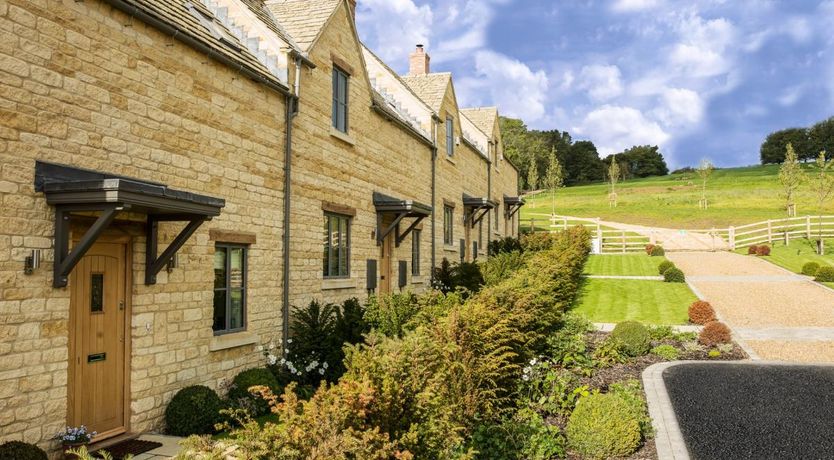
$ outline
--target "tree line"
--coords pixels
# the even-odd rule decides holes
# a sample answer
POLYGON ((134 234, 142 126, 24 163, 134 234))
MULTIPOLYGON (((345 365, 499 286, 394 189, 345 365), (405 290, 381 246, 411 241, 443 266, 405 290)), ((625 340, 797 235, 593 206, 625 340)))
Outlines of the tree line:
POLYGON ((786 158, 787 145, 791 144, 800 162, 815 161, 821 151, 827 152, 827 158, 831 159, 834 154, 834 116, 819 122, 808 128, 787 128, 770 133, 762 144, 760 151, 761 164, 779 164, 784 162, 786 158))
POLYGON ((566 186, 606 181, 613 155, 616 162, 620 180, 668 174, 668 168, 657 146, 635 146, 620 153, 601 158, 594 143, 586 140, 574 141, 569 132, 556 130, 530 130, 522 120, 502 117, 500 121, 504 147, 504 155, 519 169, 521 186, 525 190, 533 190, 547 187, 546 181, 550 183, 555 173, 560 176, 559 182, 566 186), (559 172, 551 171, 558 164, 559 172))

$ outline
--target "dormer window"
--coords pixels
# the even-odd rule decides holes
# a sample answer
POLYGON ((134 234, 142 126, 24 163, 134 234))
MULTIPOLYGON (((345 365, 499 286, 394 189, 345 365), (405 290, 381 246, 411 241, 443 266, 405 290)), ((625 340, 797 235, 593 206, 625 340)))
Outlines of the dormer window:
POLYGON ((196 8, 193 4, 187 3, 186 5, 190 14, 198 20, 202 26, 211 33, 214 38, 235 51, 240 51, 240 47, 235 36, 230 33, 214 16, 209 13, 196 8))
POLYGON ((332 91, 333 95, 332 106, 332 127, 343 133, 348 133, 348 88, 349 78, 348 73, 338 67, 334 66, 332 78, 332 91))

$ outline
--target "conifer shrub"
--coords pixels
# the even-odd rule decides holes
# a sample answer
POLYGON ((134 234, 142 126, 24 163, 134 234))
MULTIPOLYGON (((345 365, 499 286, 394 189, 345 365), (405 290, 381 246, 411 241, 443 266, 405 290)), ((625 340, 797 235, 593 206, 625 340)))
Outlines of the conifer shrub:
POLYGON ((525 261, 525 254, 519 251, 513 252, 504 252, 492 256, 486 261, 481 264, 480 268, 483 278, 485 286, 493 286, 498 284, 502 281, 506 279, 523 266, 525 261))
POLYGON ((771 252, 771 250, 770 246, 766 245, 761 245, 756 247, 756 255, 759 256, 769 256, 771 252))
POLYGON ((661 257, 665 255, 665 251, 663 247, 658 245, 655 245, 652 249, 650 256, 655 257, 661 257))
POLYGON ((693 324, 704 325, 712 321, 716 320, 716 315, 714 309, 708 302, 702 301, 696 301, 689 306, 688 313, 689 319, 693 324))
POLYGON ((731 330, 725 324, 718 321, 713 321, 706 324, 699 334, 698 342, 702 345, 707 346, 715 346, 721 344, 726 344, 731 342, 732 338, 731 330))
POLYGON ((822 282, 834 282, 834 267, 828 266, 824 266, 819 268, 815 276, 815 281, 822 282))
POLYGON ((685 276, 683 272, 679 269, 674 267, 668 269, 663 273, 664 281, 670 283, 685 283, 685 276))
POLYGON ((820 264, 816 262, 808 262, 803 265, 801 272, 803 275, 815 277, 820 268, 820 264))
POLYGON ((748 255, 757 255, 758 253, 758 246, 754 245, 752 245, 748 247, 748 255))
POLYGON ((644 325, 636 321, 627 321, 617 324, 611 333, 610 338, 619 342, 622 350, 626 355, 635 357, 645 355, 649 350, 651 346, 651 335, 649 329, 644 325))
POLYGON ((491 257, 499 254, 524 251, 520 239, 510 236, 508 236, 502 239, 490 241, 488 245, 488 253, 491 257))
POLYGON ((664 273, 671 268, 675 268, 675 264, 669 260, 665 260, 659 264, 658 267, 658 271, 660 275, 666 274, 664 273))
POLYGON ((4 459, 23 460, 47 460, 48 458, 46 452, 39 448, 38 446, 20 441, 8 441, 0 445, 0 458, 4 459))
POLYGON ((222 401, 215 391, 205 386, 199 385, 186 387, 177 392, 167 406, 165 416, 167 433, 178 436, 188 436, 196 434, 211 434, 215 432, 215 424, 221 421, 220 411, 223 407, 222 401))
POLYGON ((618 395, 610 393, 606 394, 596 393, 580 399, 569 418, 566 430, 569 448, 575 451, 584 458, 593 459, 603 459, 628 456, 638 448, 641 440, 640 420, 633 408, 625 399, 618 395))
POLYGON ((243 371, 236 375, 229 390, 228 397, 233 406, 244 407, 250 410, 252 416, 256 417, 269 413, 269 407, 267 403, 264 399, 250 393, 249 388, 257 386, 264 386, 269 388, 274 392, 280 392, 280 385, 273 372, 266 368, 251 368, 243 371))

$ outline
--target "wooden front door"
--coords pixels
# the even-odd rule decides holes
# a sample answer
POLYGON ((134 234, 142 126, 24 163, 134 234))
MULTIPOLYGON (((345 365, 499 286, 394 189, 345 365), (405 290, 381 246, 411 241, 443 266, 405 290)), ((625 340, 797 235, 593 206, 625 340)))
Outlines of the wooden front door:
POLYGON ((84 425, 99 434, 99 439, 126 432, 127 422, 125 399, 126 340, 125 335, 126 295, 126 245, 121 243, 97 243, 91 248, 74 269, 70 277, 71 307, 70 336, 69 424, 73 426, 84 425))
MULTIPOLYGON (((380 263, 380 281, 379 290, 380 294, 387 294, 392 292, 392 254, 394 245, 393 241, 395 232, 391 232, 384 238, 380 247, 381 248, 380 263)), ((383 229, 392 222, 388 219, 383 221, 383 229)))

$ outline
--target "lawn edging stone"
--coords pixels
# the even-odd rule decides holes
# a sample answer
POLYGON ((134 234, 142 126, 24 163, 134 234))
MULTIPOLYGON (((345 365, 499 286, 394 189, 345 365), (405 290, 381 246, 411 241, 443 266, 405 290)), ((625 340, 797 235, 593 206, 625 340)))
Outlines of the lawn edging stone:
POLYGON ((655 433, 655 444, 657 455, 660 460, 689 460, 690 458, 682 433, 663 379, 663 372, 668 368, 675 365, 686 363, 696 363, 700 361, 676 361, 672 362, 662 362, 650 366, 643 371, 642 378, 649 413, 655 433))

